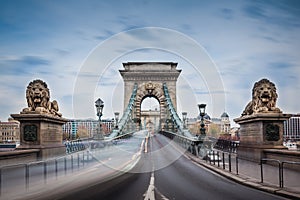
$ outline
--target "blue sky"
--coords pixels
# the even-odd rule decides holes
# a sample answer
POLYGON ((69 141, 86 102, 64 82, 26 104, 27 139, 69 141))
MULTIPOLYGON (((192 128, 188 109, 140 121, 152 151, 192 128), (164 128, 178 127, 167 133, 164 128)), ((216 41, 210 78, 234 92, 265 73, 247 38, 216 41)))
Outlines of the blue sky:
MULTIPOLYGON (((251 92, 254 82, 266 77, 276 84, 279 96, 277 104, 285 113, 299 113, 300 85, 299 77, 300 71, 300 2, 296 0, 240 1, 146 1, 137 0, 117 1, 105 0, 101 1, 47 0, 0 0, 0 120, 5 122, 11 113, 18 113, 26 106, 25 93, 26 87, 31 80, 39 78, 47 82, 51 93, 51 99, 56 99, 60 106, 60 110, 65 118, 96 118, 92 98, 91 103, 83 100, 82 105, 88 105, 89 109, 77 109, 75 113, 73 106, 74 93, 79 73, 91 54, 106 41, 122 32, 147 27, 157 27, 172 30, 190 38, 200 45, 214 64, 222 81, 225 97, 225 104, 222 108, 214 109, 211 103, 211 93, 205 85, 205 77, 193 81, 189 81, 194 77, 192 68, 186 59, 172 53, 157 49, 135 50, 112 60, 101 77, 94 77, 99 81, 90 83, 93 88, 93 96, 102 98, 106 104, 103 118, 113 117, 113 112, 121 111, 123 107, 122 86, 122 80, 117 70, 122 68, 122 62, 133 61, 162 61, 178 62, 178 68, 182 69, 182 77, 178 83, 178 111, 188 111, 188 117, 194 117, 198 112, 195 103, 208 101, 208 113, 215 117, 219 117, 224 110, 229 113, 231 119, 239 117, 243 109, 251 98, 251 92), (189 94, 193 96, 193 103, 190 102, 189 94)), ((152 36, 148 35, 134 35, 135 39, 144 40, 152 36)), ((98 74, 90 72, 86 75, 98 74)))

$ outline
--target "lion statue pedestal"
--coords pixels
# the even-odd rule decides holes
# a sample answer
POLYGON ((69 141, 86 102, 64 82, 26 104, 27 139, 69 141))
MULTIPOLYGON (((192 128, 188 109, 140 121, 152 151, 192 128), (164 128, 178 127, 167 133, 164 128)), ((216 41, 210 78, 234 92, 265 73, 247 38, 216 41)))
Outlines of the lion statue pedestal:
POLYGON ((275 85, 267 79, 262 79, 254 85, 252 92, 252 101, 248 104, 243 112, 241 117, 233 120, 240 125, 240 144, 237 153, 240 158, 246 159, 258 162, 264 157, 263 150, 268 149, 286 149, 283 145, 283 141, 284 121, 289 119, 292 116, 289 114, 283 114, 281 110, 276 107, 276 103, 278 95, 277 94, 275 85))
POLYGON ((19 114, 11 114, 12 117, 20 122, 20 145, 18 149, 40 149, 39 159, 46 159, 57 156, 64 155, 66 151, 64 146, 63 141, 62 125, 66 123, 68 120, 61 117, 62 116, 58 111, 58 105, 56 101, 50 102, 50 93, 46 83, 40 80, 35 80, 30 82, 27 88, 26 92, 26 96, 28 107, 23 109, 19 114))

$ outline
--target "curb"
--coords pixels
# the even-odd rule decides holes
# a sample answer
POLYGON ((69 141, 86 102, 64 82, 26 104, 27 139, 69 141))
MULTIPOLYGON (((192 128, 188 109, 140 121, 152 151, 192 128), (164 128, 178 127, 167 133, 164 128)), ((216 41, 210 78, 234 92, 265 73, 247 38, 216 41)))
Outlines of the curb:
POLYGON ((278 187, 265 184, 263 184, 256 182, 252 179, 252 181, 250 178, 242 177, 233 173, 228 172, 214 166, 206 163, 198 158, 197 158, 192 154, 188 152, 185 155, 191 160, 208 169, 235 182, 242 184, 246 186, 260 190, 266 192, 281 196, 286 198, 295 199, 300 199, 300 193, 296 193, 288 191, 278 187))

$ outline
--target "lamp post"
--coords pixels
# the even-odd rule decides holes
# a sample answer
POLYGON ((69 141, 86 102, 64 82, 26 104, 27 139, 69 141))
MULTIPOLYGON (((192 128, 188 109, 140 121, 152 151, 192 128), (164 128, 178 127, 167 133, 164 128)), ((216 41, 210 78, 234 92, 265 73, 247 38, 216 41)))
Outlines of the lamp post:
POLYGON ((97 113, 99 124, 99 128, 97 132, 97 136, 98 140, 100 138, 102 138, 102 137, 101 133, 102 135, 101 118, 102 114, 104 105, 104 102, 99 98, 95 101, 95 105, 97 113))
POLYGON ((205 112, 206 104, 198 104, 199 109, 200 113, 201 120, 200 129, 200 138, 202 139, 204 138, 206 134, 205 131, 207 129, 203 128, 205 127, 204 120, 205 112))
POLYGON ((169 128, 169 119, 166 119, 166 129, 168 132, 169 128))
POLYGON ((187 112, 182 112, 183 123, 183 127, 185 130, 186 126, 187 112))
POLYGON ((115 129, 118 129, 118 124, 119 116, 119 112, 115 112, 114 115, 115 113, 115 121, 116 125, 115 123, 115 129))

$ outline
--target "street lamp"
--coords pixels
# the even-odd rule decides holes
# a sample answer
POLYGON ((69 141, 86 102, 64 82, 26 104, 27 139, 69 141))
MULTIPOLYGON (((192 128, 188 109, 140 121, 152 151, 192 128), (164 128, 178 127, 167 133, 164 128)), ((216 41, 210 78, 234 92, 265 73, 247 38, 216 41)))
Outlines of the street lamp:
POLYGON ((201 125, 200 132, 200 136, 201 138, 205 137, 205 130, 204 126, 205 126, 204 122, 205 110, 206 104, 198 104, 199 109, 201 118, 201 122, 200 127, 201 125))
POLYGON ((97 112, 97 116, 99 117, 99 121, 101 121, 102 112, 103 112, 104 103, 99 97, 96 102, 95 100, 95 104, 97 112))
POLYGON ((114 115, 115 113, 115 124, 116 122, 115 127, 117 130, 118 128, 118 124, 119 116, 119 112, 115 112, 114 115))
POLYGON ((187 112, 182 112, 183 123, 183 127, 185 130, 186 126, 187 112))
POLYGON ((169 119, 166 119, 166 130, 169 130, 169 119))
POLYGON ((99 134, 98 137, 101 137, 101 130, 102 132, 101 127, 101 118, 103 110, 104 104, 104 103, 99 97, 95 102, 96 109, 99 123, 99 128, 98 130, 100 131, 97 131, 97 134, 99 134))

